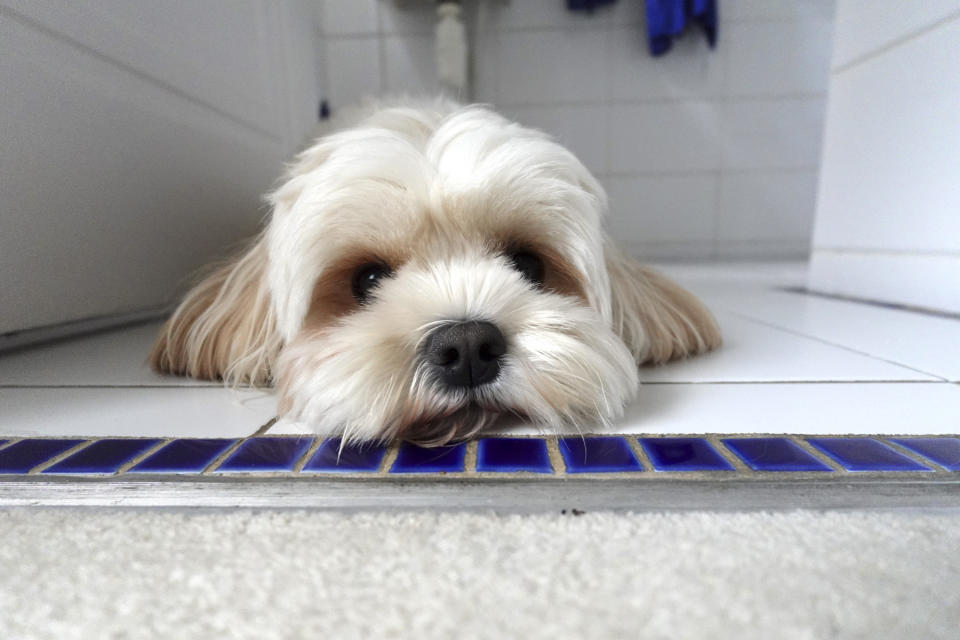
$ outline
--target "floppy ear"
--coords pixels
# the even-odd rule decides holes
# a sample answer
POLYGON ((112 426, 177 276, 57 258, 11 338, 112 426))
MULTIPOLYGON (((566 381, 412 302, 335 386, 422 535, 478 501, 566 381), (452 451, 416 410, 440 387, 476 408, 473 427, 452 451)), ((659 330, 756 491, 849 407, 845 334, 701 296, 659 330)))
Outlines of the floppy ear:
POLYGON ((707 308, 688 291, 652 270, 623 255, 608 243, 605 251, 612 295, 613 327, 630 350, 639 364, 656 364, 701 353, 718 347, 721 343, 721 336, 715 320, 707 308))
POLYGON ((157 371, 209 380, 220 379, 233 384, 263 385, 270 382, 272 365, 281 346, 281 339, 276 329, 266 277, 267 253, 262 233, 246 250, 219 266, 194 287, 162 328, 149 357, 150 365, 157 371))

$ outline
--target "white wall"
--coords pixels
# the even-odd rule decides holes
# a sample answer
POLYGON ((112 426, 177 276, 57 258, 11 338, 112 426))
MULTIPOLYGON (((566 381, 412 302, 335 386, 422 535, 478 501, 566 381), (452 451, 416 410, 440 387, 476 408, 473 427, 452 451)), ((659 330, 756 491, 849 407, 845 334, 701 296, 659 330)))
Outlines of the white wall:
MULTIPOLYGON (((833 15, 833 0, 725 0, 720 3, 720 43, 712 52, 699 32, 691 32, 663 58, 652 59, 646 50, 642 0, 623 0, 590 16, 567 13, 564 0, 486 0, 466 5, 474 51, 474 99, 492 103, 520 121, 552 132, 581 156, 607 187, 612 201, 611 229, 632 252, 656 259, 778 257, 802 257, 808 252, 814 210, 833 15)), ((321 61, 327 73, 327 97, 335 108, 371 95, 438 91, 433 64, 433 3, 410 1, 402 9, 392 0, 321 0, 321 17, 325 46, 321 61)))
POLYGON ((130 2, 123 0, 0 0, 0 333, 106 315, 125 314, 167 303, 189 273, 255 229, 263 213, 260 197, 282 170, 282 162, 315 123, 318 96, 313 5, 306 0, 229 0, 130 2))
POLYGON ((960 313, 960 5, 954 0, 838 0, 835 51, 832 66, 821 178, 809 286, 818 290, 960 313))

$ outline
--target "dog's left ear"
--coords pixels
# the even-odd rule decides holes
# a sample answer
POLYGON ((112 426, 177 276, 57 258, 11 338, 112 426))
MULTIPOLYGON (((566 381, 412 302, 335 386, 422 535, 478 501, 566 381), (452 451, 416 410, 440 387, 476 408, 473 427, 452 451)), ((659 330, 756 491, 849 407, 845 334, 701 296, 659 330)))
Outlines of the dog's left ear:
POLYGON ((720 331, 711 313, 695 296, 667 278, 623 255, 608 242, 606 248, 606 260, 612 296, 613 328, 630 350, 639 364, 656 364, 701 353, 718 347, 721 343, 720 331))

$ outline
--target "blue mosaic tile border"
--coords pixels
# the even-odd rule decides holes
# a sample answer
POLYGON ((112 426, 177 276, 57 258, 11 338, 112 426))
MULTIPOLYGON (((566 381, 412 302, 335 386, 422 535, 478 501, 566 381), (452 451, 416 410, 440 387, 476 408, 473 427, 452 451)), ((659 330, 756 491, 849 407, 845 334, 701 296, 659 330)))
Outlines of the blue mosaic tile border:
POLYGON ((19 476, 171 476, 224 475, 306 477, 345 475, 364 477, 501 477, 519 475, 532 478, 567 477, 665 476, 695 473, 720 479, 731 476, 776 474, 782 477, 804 473, 818 477, 863 474, 960 474, 960 436, 865 437, 861 436, 675 436, 599 435, 582 437, 488 437, 472 442, 437 448, 424 448, 408 443, 387 447, 344 443, 338 438, 323 439, 305 436, 264 436, 234 439, 202 438, 7 438, 0 441, 0 477, 19 476))

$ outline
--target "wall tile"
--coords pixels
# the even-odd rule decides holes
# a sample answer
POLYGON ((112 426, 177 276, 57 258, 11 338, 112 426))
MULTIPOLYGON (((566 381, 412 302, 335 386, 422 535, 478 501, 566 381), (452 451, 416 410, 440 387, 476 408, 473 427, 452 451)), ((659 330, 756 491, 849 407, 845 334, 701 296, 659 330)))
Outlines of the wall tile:
POLYGON ((734 240, 749 241, 756 240, 789 239, 809 243, 816 201, 817 173, 814 169, 796 172, 779 172, 761 171, 745 173, 726 173, 721 176, 718 224, 718 237, 721 241, 734 240))
POLYGON ((483 29, 506 30, 548 28, 558 28, 595 29, 607 27, 613 11, 610 7, 599 8, 591 14, 566 10, 566 1, 522 0, 508 2, 491 2, 486 8, 486 20, 479 25, 483 29))
MULTIPOLYGON (((425 35, 434 33, 437 20, 436 3, 423 1, 409 0, 398 5, 397 0, 374 0, 380 5, 379 10, 380 31, 384 34, 395 35, 425 35)), ((350 2, 353 0, 338 0, 344 2, 350 2)))
POLYGON ((367 34, 372 35, 378 32, 377 0, 321 0, 321 26, 323 34, 330 36, 367 34))
POLYGON ((714 236, 714 221, 716 194, 716 177, 711 174, 691 175, 663 175, 607 178, 604 182, 610 199, 610 214, 608 220, 608 227, 615 238, 627 238, 645 243, 662 241, 711 242, 714 236))
POLYGON ((791 20, 795 21, 808 19, 821 20, 832 20, 836 6, 836 0, 723 0, 720 9, 720 18, 722 22, 747 21, 772 21, 791 20))
POLYGON ((381 91, 380 71, 379 41, 377 37, 343 39, 327 39, 326 44, 327 65, 329 70, 328 79, 328 93, 331 104, 334 108, 356 103, 366 97, 378 95, 381 91))
POLYGON ((606 138, 608 107, 604 105, 588 106, 570 106, 520 107, 505 107, 502 111, 508 116, 527 126, 539 129, 548 133, 569 149, 595 174, 603 174, 606 170, 606 138))
POLYGON ((383 39, 385 66, 385 85, 388 92, 394 94, 436 94, 439 90, 439 84, 436 74, 434 51, 434 37, 428 36, 391 36, 383 39))
POLYGON ((573 30, 571 31, 521 32, 501 33, 499 39, 498 96, 501 104, 510 104, 601 101, 607 97, 606 41, 591 30, 573 30))
POLYGON ((669 54, 658 58, 653 58, 648 52, 646 35, 642 30, 632 27, 613 29, 610 34, 611 95, 614 100, 636 100, 674 98, 696 98, 718 96, 723 92, 723 58, 721 50, 710 50, 705 38, 682 38, 675 43, 669 54))
POLYGON ((728 95, 777 95, 801 93, 826 93, 832 38, 832 27, 829 21, 807 21, 794 22, 748 23, 730 25, 724 45, 727 59, 726 88, 728 95))
POLYGON ((758 168, 813 168, 819 163, 825 104, 823 98, 798 98, 800 99, 732 100, 724 105, 723 142, 723 160, 725 168, 743 169, 758 168))
POLYGON ((609 137, 610 171, 614 173, 652 171, 712 170, 719 167, 719 137, 721 108, 718 103, 693 101, 659 104, 613 106, 610 113, 609 137))

